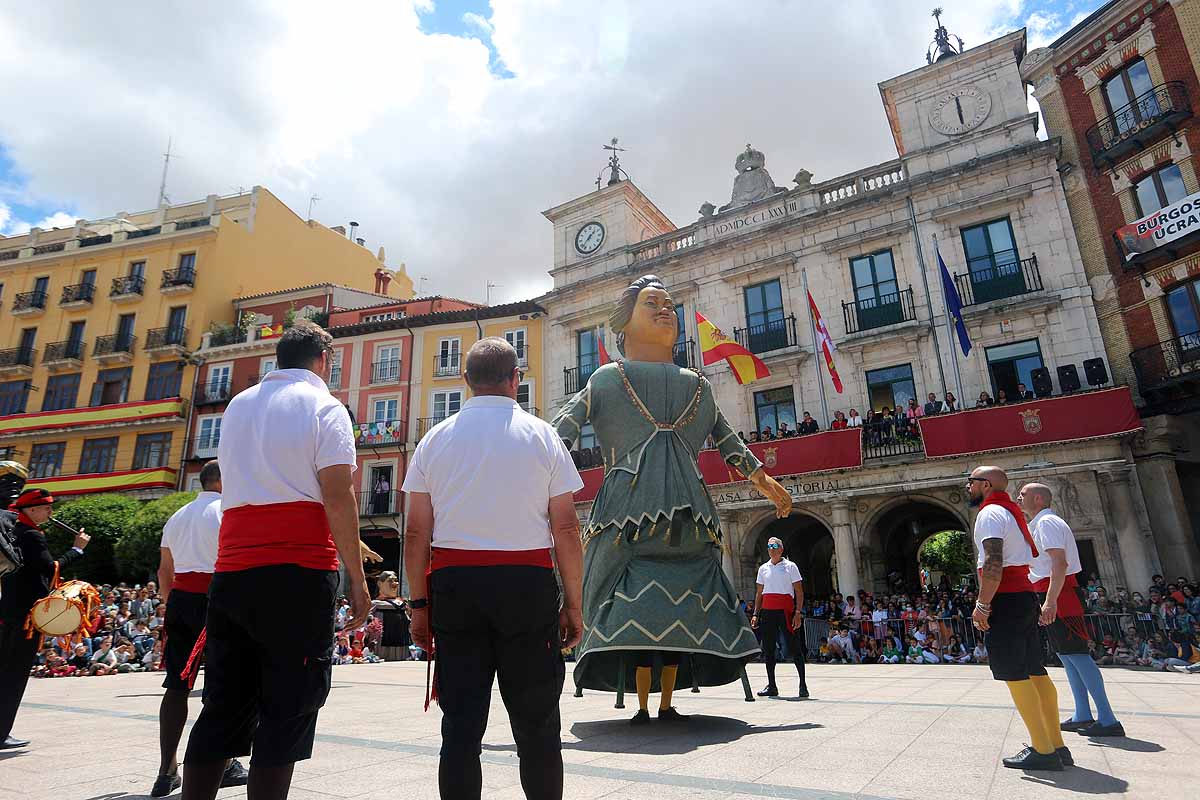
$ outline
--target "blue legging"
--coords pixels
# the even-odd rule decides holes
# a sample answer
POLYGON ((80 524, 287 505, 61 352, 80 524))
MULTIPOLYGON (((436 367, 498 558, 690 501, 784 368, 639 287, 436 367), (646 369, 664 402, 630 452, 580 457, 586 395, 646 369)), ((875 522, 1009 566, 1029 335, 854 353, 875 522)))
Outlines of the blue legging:
POLYGON ((1075 710, 1072 720, 1077 722, 1093 719, 1089 702, 1089 693, 1094 700, 1097 711, 1096 720, 1103 725, 1115 724, 1116 720, 1108 700, 1102 675, 1098 667, 1088 654, 1058 654, 1065 669, 1074 700, 1075 710))

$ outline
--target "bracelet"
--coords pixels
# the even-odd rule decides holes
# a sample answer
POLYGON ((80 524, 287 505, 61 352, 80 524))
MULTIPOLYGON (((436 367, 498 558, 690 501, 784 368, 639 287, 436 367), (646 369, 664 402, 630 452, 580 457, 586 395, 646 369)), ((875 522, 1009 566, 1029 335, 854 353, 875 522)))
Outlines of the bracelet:
POLYGON ((991 609, 991 604, 985 604, 979 601, 976 601, 975 608, 986 613, 990 613, 991 609))

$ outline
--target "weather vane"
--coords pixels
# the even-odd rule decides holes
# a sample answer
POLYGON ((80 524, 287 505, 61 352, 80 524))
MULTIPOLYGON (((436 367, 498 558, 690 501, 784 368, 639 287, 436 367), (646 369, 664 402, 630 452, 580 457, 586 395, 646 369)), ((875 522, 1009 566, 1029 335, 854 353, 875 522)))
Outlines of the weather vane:
MULTIPOLYGON (((610 186, 620 182, 622 180, 621 175, 623 174, 625 179, 629 179, 628 173, 620 166, 618 153, 626 150, 618 146, 618 137, 613 137, 610 144, 602 146, 602 149, 612 152, 605 168, 609 170, 609 178, 606 184, 610 186)), ((603 168, 598 175, 596 182, 597 189, 600 188, 604 172, 603 168)))
POLYGON ((940 18, 943 12, 942 7, 937 7, 931 12, 937 23, 934 39, 927 50, 927 63, 931 64, 944 58, 962 53, 964 49, 964 44, 961 38, 956 35, 952 36, 941 23, 940 18), (957 40, 957 50, 951 42, 951 38, 957 40))

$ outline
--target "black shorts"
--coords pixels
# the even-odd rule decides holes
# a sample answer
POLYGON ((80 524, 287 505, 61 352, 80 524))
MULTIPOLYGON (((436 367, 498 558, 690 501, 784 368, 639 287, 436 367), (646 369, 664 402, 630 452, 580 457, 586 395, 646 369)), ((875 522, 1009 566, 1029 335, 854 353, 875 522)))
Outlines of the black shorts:
POLYGON ((253 745, 252 763, 267 766, 284 765, 311 757, 318 711, 324 704, 330 689, 337 572, 311 569, 290 565, 274 565, 233 572, 216 573, 209 589, 204 706, 190 736, 184 761, 196 763, 213 762, 249 754, 253 745))
POLYGON ((1014 681, 1025 680, 1034 675, 1046 675, 1038 627, 1039 608, 1036 593, 1030 592, 998 593, 992 598, 989 628, 983 637, 988 653, 989 666, 995 680, 1014 681))
POLYGON ((208 603, 207 594, 172 589, 169 595, 165 620, 165 638, 162 663, 165 674, 163 688, 171 690, 186 690, 190 688, 187 681, 181 677, 200 634, 205 627, 208 603))
MULTIPOLYGON (((1056 618, 1046 630, 1048 639, 1055 653, 1062 655, 1069 655, 1090 654, 1088 640, 1070 629, 1062 619, 1056 618)), ((1063 592, 1073 591, 1078 595, 1081 607, 1086 608, 1086 595, 1083 588, 1077 586, 1072 589, 1064 588, 1063 592)), ((1038 597, 1040 601, 1044 602, 1046 595, 1039 592, 1038 597)))

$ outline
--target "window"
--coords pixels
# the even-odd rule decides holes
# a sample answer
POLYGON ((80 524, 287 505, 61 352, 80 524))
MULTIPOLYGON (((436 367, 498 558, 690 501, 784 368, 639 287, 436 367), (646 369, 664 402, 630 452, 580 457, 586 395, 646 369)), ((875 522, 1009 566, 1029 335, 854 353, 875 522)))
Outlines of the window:
POLYGON ((131 349, 134 335, 135 314, 121 314, 118 320, 116 352, 124 352, 131 349))
POLYGON ((459 363, 460 359, 461 341, 457 338, 444 338, 439 340, 438 352, 435 364, 435 376, 457 376, 461 371, 459 363))
POLYGON ((516 401, 521 408, 528 412, 532 413, 532 390, 531 385, 527 382, 523 382, 518 385, 516 401))
POLYGON ((275 356, 260 359, 260 368, 259 377, 260 379, 276 369, 277 362, 275 356))
POLYGON ((89 270, 86 270, 81 273, 81 284, 85 286, 94 286, 96 282, 97 272, 94 268, 89 270))
POLYGON ((592 424, 588 422, 581 429, 579 438, 577 442, 576 450, 580 451, 584 450, 588 450, 598 445, 598 440, 595 434, 592 424))
POLYGON ((168 464, 170 447, 172 436, 171 432, 158 432, 160 433, 138 434, 136 441, 132 469, 137 470, 163 467, 168 464))
POLYGON ((1016 398, 1017 383, 1023 383, 1028 387, 1033 385, 1031 373, 1044 365, 1038 340, 1034 339, 1014 343, 986 348, 988 365, 993 391, 993 398, 997 398, 999 391, 1003 390, 1009 399, 1016 398))
POLYGON ((458 412, 461 407, 462 394, 461 390, 448 391, 434 392, 432 396, 432 415, 435 420, 442 420, 458 412))
POLYGON ((93 385, 90 406, 99 406, 117 404, 127 402, 129 385, 132 371, 131 367, 126 367, 98 371, 96 382, 93 385))
POLYGON ((29 382, 24 380, 0 383, 0 416, 25 413, 29 387, 29 382))
POLYGON ((232 364, 218 364, 209 367, 207 380, 203 390, 206 399, 212 401, 221 400, 229 395, 232 378, 232 364))
POLYGON ((394 398, 378 399, 373 401, 373 422, 388 422, 398 420, 398 399, 394 398))
POLYGON ((771 428, 773 433, 779 430, 780 423, 785 423, 795 432, 797 419, 792 386, 757 392, 754 395, 756 430, 761 431, 767 427, 771 428))
POLYGON ((130 263, 129 270, 129 277, 134 278, 144 278, 145 270, 145 261, 136 261, 130 263))
POLYGON ((0 460, 6 461, 9 460, 14 460, 17 452, 16 448, 13 446, 0 447, 0 460))
POLYGON ((1177 287, 1166 293, 1167 305, 1175 334, 1181 349, 1185 351, 1189 362, 1200 353, 1200 281, 1193 281, 1177 287))
POLYGON ((178 270, 178 279, 183 280, 191 280, 194 276, 196 255, 193 253, 187 253, 179 255, 178 270))
POLYGON ((877 412, 881 411, 885 406, 892 409, 905 409, 910 399, 915 398, 916 394, 911 365, 905 364, 866 372, 866 378, 869 407, 877 412))
POLYGON ((42 409, 44 411, 62 410, 76 407, 81 376, 79 373, 50 376, 47 380, 42 409))
POLYGON ((38 478, 54 477, 61 474, 62 467, 65 450, 65 442, 34 444, 31 449, 29 468, 30 478, 38 478))
POLYGON ((67 350, 64 355, 68 358, 78 359, 82 358, 83 343, 86 323, 85 321, 73 321, 70 325, 67 342, 68 342, 67 350))
POLYGON ((600 366, 599 347, 604 335, 604 325, 599 327, 576 331, 576 340, 578 389, 583 388, 591 374, 600 366))
POLYGON ((183 368, 183 362, 166 362, 164 363, 151 364, 148 373, 145 400, 157 400, 176 397, 180 397, 183 368))
POLYGON ((187 307, 174 307, 170 309, 167 326, 167 344, 177 344, 181 345, 184 344, 187 307))
POLYGON ((686 328, 684 314, 684 306, 681 304, 676 304, 675 309, 677 320, 677 333, 676 342, 673 349, 673 360, 676 365, 683 367, 688 367, 692 365, 689 362, 689 354, 687 346, 686 333, 686 328))
POLYGON ((1156 117, 1160 112, 1157 100, 1152 96, 1143 98, 1141 102, 1134 102, 1153 90, 1153 82, 1145 61, 1139 58, 1129 63, 1109 78, 1103 85, 1103 92, 1108 108, 1109 113, 1115 116, 1115 123, 1118 131, 1124 133, 1134 128, 1142 121, 1156 117))
POLYGON ((372 373, 372 383, 381 383, 398 381, 400 377, 400 359, 401 349, 399 345, 378 347, 375 351, 375 360, 372 373))
POLYGON ((1169 164, 1146 175, 1135 184, 1135 197, 1139 218, 1150 214, 1187 196, 1188 192, 1185 186, 1180 168, 1177 164, 1169 164))
POLYGON ((746 287, 744 292, 747 326, 747 345, 752 352, 760 353, 788 346, 787 330, 782 299, 781 285, 778 279, 746 287))
POLYGON ((327 386, 333 390, 339 388, 341 384, 342 362, 342 350, 335 350, 332 355, 332 361, 329 380, 327 386))
POLYGON ((509 344, 517 351, 518 363, 521 367, 528 364, 527 333, 526 328, 504 331, 504 337, 509 344))
POLYGON ((32 365, 33 352, 36 342, 37 328, 27 328, 22 330, 18 346, 18 351, 19 363, 28 365, 32 365))
POLYGON ((897 323, 903 321, 903 308, 901 304, 893 257, 890 249, 850 259, 850 265, 858 327, 859 331, 897 323))
POLYGON ((394 311, 388 312, 365 315, 362 320, 364 322, 371 322, 391 320, 402 318, 404 314, 394 311))
POLYGON ((115 470, 116 453, 119 441, 118 436, 84 440, 79 469, 79 474, 109 473, 115 470))
POLYGON ((43 302, 48 292, 49 280, 49 276, 36 277, 33 291, 36 293, 42 298, 43 302))
POLYGON ((1005 218, 962 229, 961 236, 971 281, 974 303, 980 303, 1026 293, 1026 287, 1010 219, 1005 218))
POLYGON ((221 424, 222 417, 217 415, 199 417, 197 428, 198 433, 195 448, 195 456, 203 458, 216 457, 220 440, 221 424))

